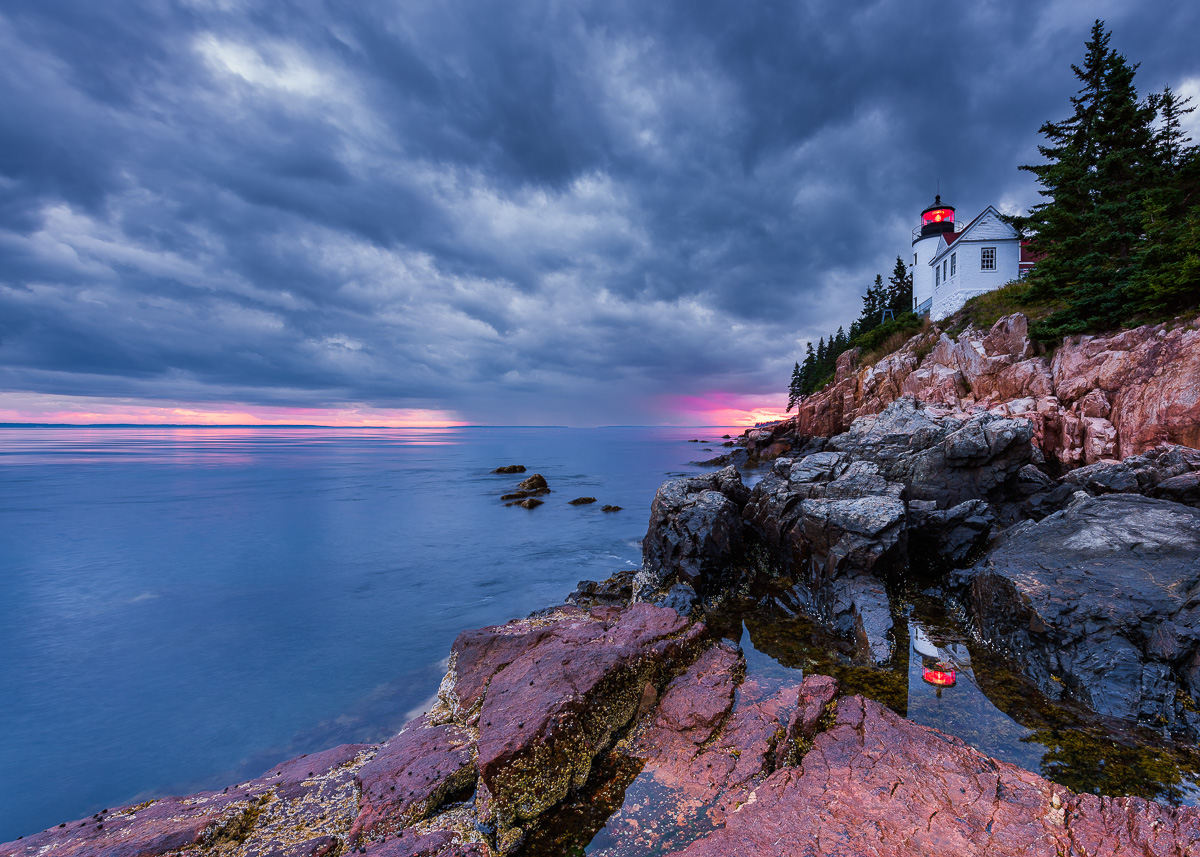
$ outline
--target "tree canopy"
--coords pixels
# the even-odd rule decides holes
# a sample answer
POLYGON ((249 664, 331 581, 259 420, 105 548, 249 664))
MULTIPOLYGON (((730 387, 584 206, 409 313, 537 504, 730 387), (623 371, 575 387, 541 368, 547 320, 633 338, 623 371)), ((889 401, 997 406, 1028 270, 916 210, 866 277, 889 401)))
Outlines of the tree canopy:
POLYGON ((1042 257, 1030 275, 1025 300, 1057 303, 1058 309, 1035 326, 1034 333, 1044 339, 1120 326, 1144 315, 1162 314, 1194 307, 1200 302, 1200 259, 1196 258, 1200 225, 1200 171, 1196 150, 1182 130, 1180 119, 1194 109, 1168 89, 1141 100, 1134 84, 1137 67, 1110 46, 1111 33, 1099 19, 1093 25, 1082 64, 1071 66, 1081 88, 1070 99, 1073 114, 1060 122, 1045 122, 1039 130, 1046 142, 1038 147, 1046 163, 1019 167, 1037 177, 1044 200, 1014 222, 1042 257))

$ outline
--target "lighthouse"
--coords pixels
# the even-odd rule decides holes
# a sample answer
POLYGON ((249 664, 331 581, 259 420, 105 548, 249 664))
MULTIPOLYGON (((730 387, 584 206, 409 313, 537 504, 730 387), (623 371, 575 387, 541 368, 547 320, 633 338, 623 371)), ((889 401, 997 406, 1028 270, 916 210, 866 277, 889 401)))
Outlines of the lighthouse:
POLYGON ((935 273, 930 263, 944 245, 953 242, 945 240, 956 232, 955 207, 943 204, 938 193, 933 204, 922 211, 920 225, 913 230, 912 241, 913 313, 929 316, 935 291, 935 273))
POLYGON ((942 203, 939 193, 932 204, 921 213, 921 223, 912 232, 913 313, 939 321, 955 313, 970 299, 1024 277, 1037 261, 1013 226, 991 204, 965 226, 955 223, 955 207, 942 203))

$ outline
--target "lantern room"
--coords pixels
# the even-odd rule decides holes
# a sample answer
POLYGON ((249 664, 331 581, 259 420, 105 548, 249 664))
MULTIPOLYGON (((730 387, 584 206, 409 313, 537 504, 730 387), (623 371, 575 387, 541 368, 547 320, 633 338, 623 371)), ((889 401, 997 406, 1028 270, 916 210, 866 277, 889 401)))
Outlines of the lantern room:
POLYGON ((955 222, 954 218, 955 210, 953 206, 941 204, 940 193, 935 198, 934 204, 924 210, 922 214, 921 237, 955 231, 955 222))

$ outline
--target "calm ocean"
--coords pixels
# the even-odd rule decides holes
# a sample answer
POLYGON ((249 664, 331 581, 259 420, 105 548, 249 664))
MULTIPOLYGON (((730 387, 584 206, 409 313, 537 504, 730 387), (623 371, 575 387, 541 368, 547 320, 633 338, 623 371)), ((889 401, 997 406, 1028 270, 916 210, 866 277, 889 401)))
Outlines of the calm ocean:
POLYGON ((699 472, 687 462, 717 454, 724 429, 612 428, 303 429, 163 428, 0 428, 0 841, 151 796, 217 787, 262 772, 284 758, 340 743, 384 740, 435 693, 451 642, 459 631, 507 620, 559 602, 583 578, 597 579, 638 562, 654 490, 667 475, 699 472), (523 477, 490 474, 501 464, 523 464, 546 477, 554 492, 536 509, 506 508, 499 498, 523 477), (597 497, 596 505, 574 507, 566 501, 583 494, 597 497), (625 508, 606 515, 599 506, 608 502, 625 508))

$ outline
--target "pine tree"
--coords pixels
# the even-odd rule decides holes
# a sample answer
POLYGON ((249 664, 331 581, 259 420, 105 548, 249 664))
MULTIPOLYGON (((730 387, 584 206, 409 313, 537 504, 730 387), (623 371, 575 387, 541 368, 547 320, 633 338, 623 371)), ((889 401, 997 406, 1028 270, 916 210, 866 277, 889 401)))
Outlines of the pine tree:
POLYGON ((807 343, 805 359, 801 371, 801 382, 800 389, 805 394, 813 392, 817 379, 818 373, 816 355, 811 341, 807 343))
POLYGON ((1015 220, 1017 227, 1031 236, 1034 251, 1046 254, 1029 279, 1028 297, 1061 300, 1067 305, 1040 324, 1036 332, 1044 338, 1117 324, 1128 310, 1130 291, 1136 268, 1133 260, 1141 232, 1146 191, 1152 177, 1154 146, 1151 124, 1155 111, 1153 102, 1139 102, 1133 82, 1137 67, 1108 46, 1112 35, 1098 19, 1093 26, 1083 65, 1071 67, 1083 87, 1070 99, 1075 113, 1062 123, 1047 122, 1039 129, 1049 144, 1037 147, 1048 163, 1019 167, 1036 175, 1047 201, 1034 206, 1029 215, 1015 220))
POLYGON ((1188 145, 1191 141, 1181 127, 1181 118, 1194 111, 1189 99, 1180 100, 1168 86, 1156 99, 1161 119, 1155 138, 1156 155, 1154 187, 1147 195, 1143 221, 1144 236, 1136 258, 1137 272, 1135 282, 1138 309, 1154 314, 1192 308, 1200 303, 1200 150, 1188 145))
POLYGON ((913 312, 912 299, 913 278, 902 258, 898 256, 892 273, 888 280, 887 295, 887 304, 897 318, 901 313, 913 312))
POLYGON ((801 375, 800 364, 796 361, 793 371, 789 388, 789 397, 785 413, 790 412, 796 405, 799 398, 803 395, 802 386, 803 380, 801 375))

